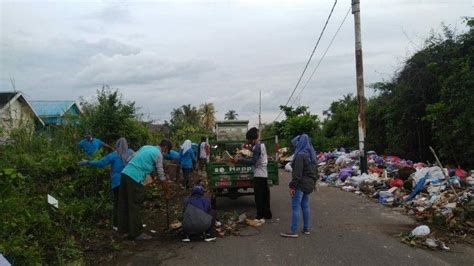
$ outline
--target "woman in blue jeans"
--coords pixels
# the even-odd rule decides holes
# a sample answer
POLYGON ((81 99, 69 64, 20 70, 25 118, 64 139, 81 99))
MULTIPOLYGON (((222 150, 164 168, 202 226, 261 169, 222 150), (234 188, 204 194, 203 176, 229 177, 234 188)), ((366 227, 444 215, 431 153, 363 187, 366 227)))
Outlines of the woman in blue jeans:
POLYGON ((290 194, 292 198, 292 217, 290 231, 286 233, 279 234, 284 237, 288 237, 297 238, 298 236, 297 230, 300 217, 300 212, 302 209, 303 215, 303 227, 302 234, 310 234, 310 221, 309 198, 310 195, 315 189, 317 177, 316 154, 308 136, 306 134, 302 134, 292 139, 292 145, 294 146, 295 150, 292 163, 292 179, 289 185, 290 190, 290 194))

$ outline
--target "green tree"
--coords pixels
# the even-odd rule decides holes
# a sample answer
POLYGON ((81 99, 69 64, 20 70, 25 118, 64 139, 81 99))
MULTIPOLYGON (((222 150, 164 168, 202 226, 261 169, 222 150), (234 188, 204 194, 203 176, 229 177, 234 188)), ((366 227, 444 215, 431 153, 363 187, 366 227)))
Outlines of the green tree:
MULTIPOLYGON (((211 132, 212 126, 208 128, 204 123, 202 108, 199 110, 194 106, 188 104, 174 109, 171 113, 171 117, 169 125, 171 132, 169 137, 178 144, 182 143, 184 140, 189 139, 192 141, 196 142, 200 140, 201 136, 207 135, 211 135, 212 131, 211 132)), ((210 107, 214 108, 212 104, 205 104, 202 106, 207 105, 207 114, 212 113, 210 107)), ((208 123, 211 121, 207 121, 208 123)))
POLYGON ((237 120, 238 116, 238 115, 235 110, 229 110, 225 115, 225 120, 237 120))
MULTIPOLYGON (((467 32, 458 34, 445 26, 442 34, 433 35, 427 39, 424 47, 408 58, 403 66, 390 81, 380 82, 370 85, 376 91, 375 96, 368 100, 366 113, 367 129, 366 148, 375 150, 380 153, 396 154, 410 159, 424 161, 433 159, 428 147, 432 145, 444 161, 453 164, 459 164, 469 168, 474 166, 474 129, 474 94, 471 90, 474 86, 474 20, 470 18, 465 21, 469 28, 467 32)), ((344 143, 355 143, 357 110, 355 100, 343 99, 332 104, 330 109, 335 107, 338 111, 330 110, 329 116, 323 123, 323 132, 330 143, 340 145, 344 143), (348 136, 342 136, 339 131, 346 131, 348 136), (349 122, 354 126, 347 128, 349 122), (339 114, 338 120, 335 113, 339 114)))
POLYGON ((171 118, 170 122, 174 125, 178 125, 184 123, 196 123, 196 121, 201 121, 201 115, 197 108, 194 106, 192 106, 189 104, 185 105, 182 105, 181 107, 173 109, 171 113, 171 118))
POLYGON ((288 106, 280 106, 280 108, 284 113, 286 117, 282 121, 271 124, 266 126, 263 130, 262 135, 278 135, 282 140, 281 146, 285 146, 289 145, 292 138, 300 134, 305 133, 311 136, 320 129, 320 122, 318 116, 310 113, 307 106, 302 106, 295 108, 288 106))
POLYGON ((358 131, 357 132, 358 124, 357 116, 358 112, 358 107, 357 98, 350 94, 338 101, 333 102, 330 107, 325 113, 327 116, 323 123, 322 132, 324 136, 328 141, 329 148, 335 148, 344 147, 352 149, 357 149, 358 131))
POLYGON ((201 105, 199 109, 199 112, 201 116, 201 122, 206 129, 210 130, 214 127, 215 121, 215 112, 216 114, 215 108, 213 103, 205 103, 201 105))
POLYGON ((134 102, 124 102, 122 96, 118 90, 105 85, 97 91, 97 100, 94 102, 83 102, 82 104, 84 115, 82 118, 82 125, 85 131, 89 131, 94 135, 100 138, 109 144, 113 145, 118 138, 123 137, 127 138, 131 145, 136 148, 147 143, 149 139, 148 127, 140 121, 141 115, 139 114, 134 102))

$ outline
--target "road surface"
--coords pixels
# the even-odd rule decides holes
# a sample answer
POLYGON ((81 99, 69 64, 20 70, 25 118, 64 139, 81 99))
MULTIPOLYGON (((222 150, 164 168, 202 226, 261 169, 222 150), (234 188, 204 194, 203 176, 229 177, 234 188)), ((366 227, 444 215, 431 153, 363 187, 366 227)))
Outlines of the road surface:
MULTIPOLYGON (((216 242, 210 243, 200 242, 182 243, 178 240, 153 241, 142 245, 140 252, 135 252, 127 257, 122 258, 116 263, 124 265, 260 265, 455 265, 474 265, 474 250, 471 246, 457 245, 453 247, 451 252, 434 251, 412 248, 400 242, 396 235, 402 232, 407 232, 415 227, 415 223, 410 217, 371 201, 365 197, 328 187, 321 187, 318 192, 312 194, 310 202, 311 209, 312 235, 301 235, 296 239, 281 238, 278 233, 289 230, 290 216, 290 200, 286 185, 289 181, 289 175, 282 172, 281 184, 271 189, 271 204, 275 222, 262 226, 260 233, 250 228, 243 232, 255 236, 233 236, 218 238, 216 242)), ((233 210, 240 212, 254 213, 253 198, 247 196, 234 201, 222 198, 218 203, 218 209, 233 210)))

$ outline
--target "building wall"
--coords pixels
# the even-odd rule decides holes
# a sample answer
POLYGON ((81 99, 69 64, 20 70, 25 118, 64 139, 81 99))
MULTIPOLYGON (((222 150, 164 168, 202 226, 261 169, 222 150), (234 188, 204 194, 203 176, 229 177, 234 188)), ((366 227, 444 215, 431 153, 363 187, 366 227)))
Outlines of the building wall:
POLYGON ((35 119, 35 115, 27 105, 19 99, 5 106, 2 110, 0 114, 0 121, 2 130, 1 130, 0 134, 4 135, 9 135, 12 130, 17 128, 24 127, 28 128, 30 130, 34 130, 35 119))

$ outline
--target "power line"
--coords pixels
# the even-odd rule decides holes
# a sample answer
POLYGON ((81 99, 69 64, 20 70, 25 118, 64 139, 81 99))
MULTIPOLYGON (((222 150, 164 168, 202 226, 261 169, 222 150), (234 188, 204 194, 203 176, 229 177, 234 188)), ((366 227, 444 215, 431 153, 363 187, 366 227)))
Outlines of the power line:
POLYGON ((296 103, 296 99, 300 96, 303 91, 307 86, 310 82, 312 78, 316 72, 319 67, 321 63, 324 59, 328 51, 332 45, 336 37, 346 20, 352 8, 349 8, 339 27, 333 36, 328 46, 317 64, 315 68, 303 87, 299 92, 297 96, 295 97, 293 102, 291 106, 292 106, 296 103))
MULTIPOLYGON (((314 47, 310 56, 298 80, 298 81, 286 103, 285 106, 289 103, 294 94, 302 79, 307 69, 318 46, 326 28, 329 21, 333 13, 335 7, 337 3, 337 0, 335 0, 335 1, 330 12, 323 28, 316 43, 315 47, 314 47)), ((276 118, 275 118, 274 122, 279 118, 283 111, 280 111, 280 112, 276 118)))

